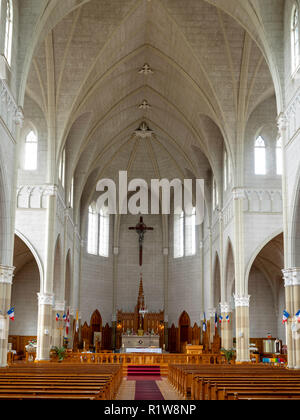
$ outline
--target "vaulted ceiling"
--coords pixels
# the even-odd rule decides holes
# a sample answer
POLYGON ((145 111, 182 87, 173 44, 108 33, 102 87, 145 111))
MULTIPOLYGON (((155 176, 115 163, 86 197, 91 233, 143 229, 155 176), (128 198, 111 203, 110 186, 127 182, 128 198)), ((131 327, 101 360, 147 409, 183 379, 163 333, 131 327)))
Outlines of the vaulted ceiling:
POLYGON ((220 0, 216 1, 192 0, 102 0, 80 1, 66 0, 50 13, 33 52, 25 92, 38 103, 51 130, 51 142, 55 144, 55 158, 57 163, 64 145, 67 150, 67 187, 75 175, 75 200, 77 207, 86 206, 93 196, 98 178, 117 178, 119 170, 129 170, 129 177, 150 178, 185 178, 189 173, 198 178, 207 178, 211 169, 217 180, 221 180, 222 154, 226 146, 234 167, 236 147, 241 128, 258 104, 274 94, 274 85, 266 58, 267 54, 263 37, 259 37, 257 28, 260 24, 258 2, 220 0), (144 138, 135 134, 143 121, 153 131, 153 136, 144 138), (234 8, 233 3, 238 3, 239 7, 234 8))

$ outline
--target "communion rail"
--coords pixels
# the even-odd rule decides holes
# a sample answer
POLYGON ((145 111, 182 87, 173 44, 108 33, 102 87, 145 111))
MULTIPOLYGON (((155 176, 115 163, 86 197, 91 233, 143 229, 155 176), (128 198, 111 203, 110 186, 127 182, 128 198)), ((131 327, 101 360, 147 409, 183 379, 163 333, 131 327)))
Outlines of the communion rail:
POLYGON ((221 354, 206 354, 196 355, 174 354, 161 354, 139 353, 81 353, 69 353, 67 357, 64 361, 64 363, 77 363, 100 364, 133 364, 137 365, 158 364, 185 364, 208 365, 218 365, 226 363, 225 356, 221 354))

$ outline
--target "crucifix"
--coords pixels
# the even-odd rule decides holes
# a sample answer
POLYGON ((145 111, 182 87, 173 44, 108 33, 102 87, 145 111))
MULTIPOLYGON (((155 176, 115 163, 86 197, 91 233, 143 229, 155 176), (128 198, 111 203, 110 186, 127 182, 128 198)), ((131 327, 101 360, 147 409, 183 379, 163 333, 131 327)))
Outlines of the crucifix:
POLYGON ((135 230, 139 236, 139 265, 142 266, 143 250, 143 245, 145 232, 148 230, 154 230, 154 228, 152 227, 148 227, 144 224, 143 219, 143 217, 140 217, 140 220, 138 224, 134 227, 129 227, 129 230, 135 230))

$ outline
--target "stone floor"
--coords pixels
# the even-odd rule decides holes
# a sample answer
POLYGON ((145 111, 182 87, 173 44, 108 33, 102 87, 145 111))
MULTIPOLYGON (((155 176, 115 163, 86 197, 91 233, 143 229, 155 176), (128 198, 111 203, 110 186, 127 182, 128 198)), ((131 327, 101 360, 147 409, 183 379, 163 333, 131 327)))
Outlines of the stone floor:
MULTIPOLYGON (((133 380, 128 381, 127 378, 124 378, 120 387, 117 395, 115 400, 134 400, 135 394, 136 381, 131 381, 133 380)), ((183 400, 184 398, 179 394, 177 392, 172 386, 166 378, 162 378, 162 380, 156 381, 157 384, 165 400, 183 400)))

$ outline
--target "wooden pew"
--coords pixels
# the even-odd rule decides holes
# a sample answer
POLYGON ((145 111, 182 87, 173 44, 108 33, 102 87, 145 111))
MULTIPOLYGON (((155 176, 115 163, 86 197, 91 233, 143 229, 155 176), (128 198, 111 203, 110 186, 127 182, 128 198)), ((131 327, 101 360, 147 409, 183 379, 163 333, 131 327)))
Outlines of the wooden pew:
POLYGON ((180 366, 170 366, 169 371, 169 380, 172 384, 185 398, 189 398, 190 394, 192 399, 225 399, 225 395, 223 392, 225 385, 230 385, 231 382, 242 386, 252 383, 254 389, 256 383, 265 381, 265 386, 269 384, 273 381, 275 385, 281 389, 288 386, 289 382, 293 381, 295 388, 300 384, 300 374, 295 371, 290 371, 284 368, 261 365, 237 365, 229 366, 225 365, 218 367, 214 366, 209 368, 202 366, 192 366, 182 365, 180 366))
POLYGON ((50 363, 48 364, 30 366, 26 365, 0 369, 0 399, 103 399, 110 400, 114 398, 122 380, 122 367, 117 365, 94 366, 64 365, 50 363))

